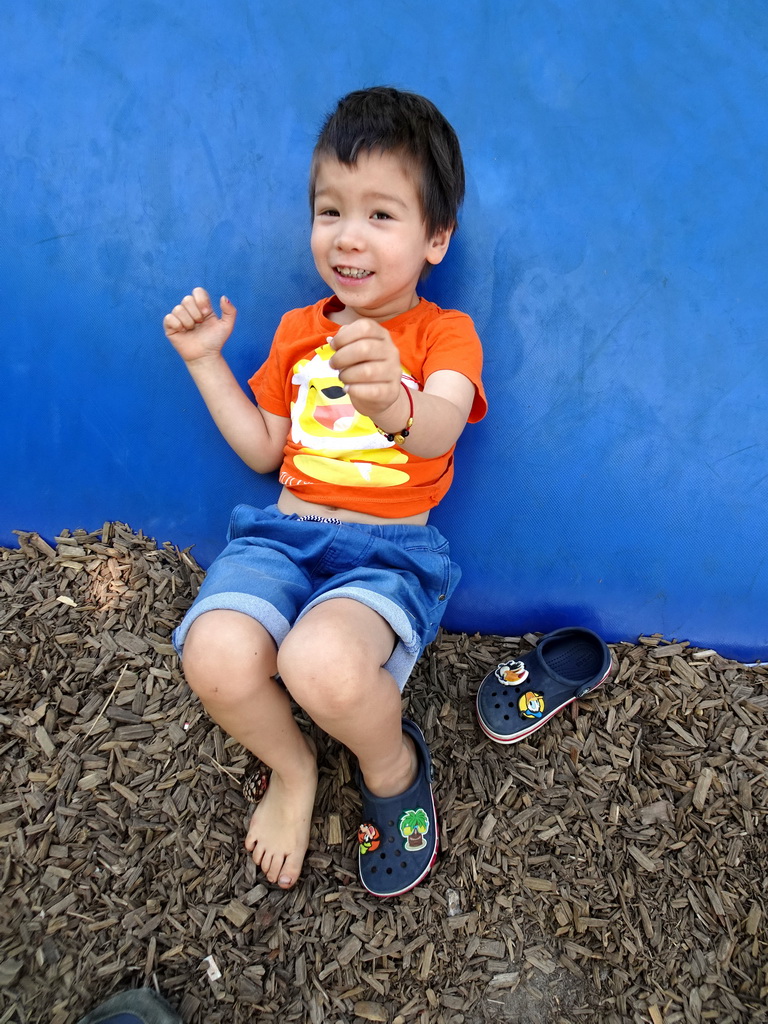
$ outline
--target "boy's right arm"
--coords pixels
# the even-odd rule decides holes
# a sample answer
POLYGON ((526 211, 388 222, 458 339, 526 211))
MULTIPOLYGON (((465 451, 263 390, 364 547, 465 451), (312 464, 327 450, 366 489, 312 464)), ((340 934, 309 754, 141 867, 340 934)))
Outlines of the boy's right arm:
POLYGON ((261 473, 273 471, 281 464, 290 420, 270 413, 253 404, 237 382, 222 354, 222 349, 234 326, 237 311, 225 296, 221 301, 222 317, 215 316, 208 293, 198 286, 162 320, 165 334, 184 360, 213 418, 225 439, 249 467, 261 473))

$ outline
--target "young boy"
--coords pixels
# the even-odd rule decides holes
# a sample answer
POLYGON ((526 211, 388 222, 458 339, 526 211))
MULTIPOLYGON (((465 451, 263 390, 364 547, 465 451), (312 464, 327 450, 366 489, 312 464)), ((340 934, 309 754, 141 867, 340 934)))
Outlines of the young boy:
POLYGON ((283 316, 267 359, 249 382, 258 404, 254 405, 235 380, 220 352, 234 326, 236 310, 224 296, 218 318, 207 293, 198 287, 164 318, 164 332, 182 356, 223 436, 250 467, 263 474, 281 467, 278 503, 264 510, 239 505, 232 514, 227 547, 211 566, 195 602, 174 635, 188 682, 215 721, 272 770, 269 784, 251 819, 245 845, 270 882, 287 889, 296 883, 307 847, 317 780, 316 757, 292 715, 290 697, 326 732, 348 747, 358 758, 364 822, 358 831, 360 879, 375 896, 400 895, 426 877, 437 855, 437 824, 432 794, 429 752, 417 725, 400 717, 400 692, 424 647, 433 639, 459 572, 450 561, 446 540, 426 521, 453 478, 453 448, 467 421, 478 421, 485 414, 480 343, 469 317, 418 298, 417 281, 446 255, 464 190, 463 164, 455 132, 431 102, 415 94, 379 87, 352 93, 341 100, 321 130, 310 169, 311 247, 317 269, 333 295, 283 316))

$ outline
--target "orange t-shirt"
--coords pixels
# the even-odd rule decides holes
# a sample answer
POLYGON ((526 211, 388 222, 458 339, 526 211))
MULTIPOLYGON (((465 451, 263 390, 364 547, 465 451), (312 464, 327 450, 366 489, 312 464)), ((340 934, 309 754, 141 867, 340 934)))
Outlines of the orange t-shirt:
MULTIPOLYGON (((302 500, 390 518, 403 518, 429 510, 440 501, 449 488, 453 474, 453 448, 439 457, 423 458, 399 447, 377 431, 372 421, 355 410, 329 363, 334 351, 326 340, 340 328, 326 314, 342 308, 335 296, 285 314, 276 332, 269 356, 249 382, 259 406, 273 414, 291 419, 279 481, 302 500)), ((416 307, 384 323, 399 350, 405 386, 420 390, 431 373, 445 368, 463 373, 475 386, 476 393, 468 422, 476 422, 485 415, 487 405, 481 379, 482 347, 470 318, 461 312, 443 309, 422 298, 416 307)))

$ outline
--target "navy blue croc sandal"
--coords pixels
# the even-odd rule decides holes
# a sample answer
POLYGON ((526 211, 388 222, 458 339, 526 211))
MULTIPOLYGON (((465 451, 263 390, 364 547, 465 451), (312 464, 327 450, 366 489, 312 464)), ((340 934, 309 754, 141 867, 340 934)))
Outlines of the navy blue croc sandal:
POLYGON ((578 627, 565 627, 543 636, 535 649, 519 658, 502 663, 481 682, 476 699, 477 716, 482 730, 495 742, 510 744, 522 740, 538 729, 557 713, 577 699, 599 687, 609 676, 612 666, 610 651, 602 639, 590 630, 578 627))
POLYGON ((425 879, 437 858, 438 846, 437 815, 431 786, 431 757, 422 732, 411 720, 403 719, 402 730, 413 739, 419 760, 417 779, 406 791, 396 797, 380 798, 371 793, 360 778, 359 783, 362 796, 362 823, 358 830, 358 862, 361 881, 368 892, 379 897, 402 896, 425 879))
POLYGON ((79 1020, 76 1024, 183 1024, 182 1019, 163 998, 157 995, 152 989, 142 988, 119 993, 98 1006, 87 1015, 79 1020))

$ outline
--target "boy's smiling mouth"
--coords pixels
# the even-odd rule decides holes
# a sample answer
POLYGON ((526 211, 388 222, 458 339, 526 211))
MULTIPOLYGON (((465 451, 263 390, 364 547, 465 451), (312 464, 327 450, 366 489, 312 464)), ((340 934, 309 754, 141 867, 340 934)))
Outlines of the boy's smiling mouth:
POLYGON ((352 279, 360 279, 372 276, 373 272, 358 268, 343 266, 335 266, 334 271, 339 275, 345 278, 352 279))

